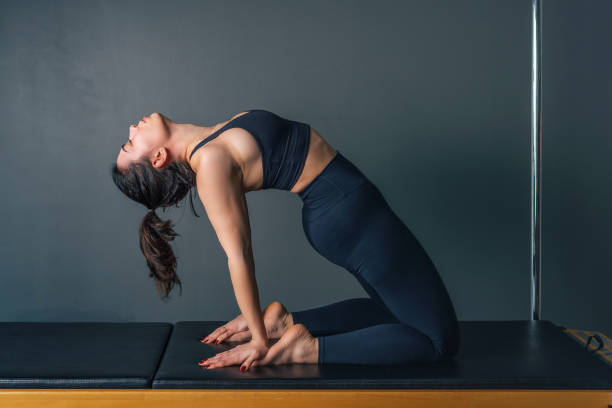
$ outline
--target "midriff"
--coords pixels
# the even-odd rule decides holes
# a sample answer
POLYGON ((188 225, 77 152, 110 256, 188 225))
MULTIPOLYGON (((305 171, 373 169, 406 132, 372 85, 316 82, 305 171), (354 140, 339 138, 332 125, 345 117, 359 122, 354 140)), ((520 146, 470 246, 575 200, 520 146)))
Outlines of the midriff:
POLYGON ((318 175, 319 175, 336 154, 336 150, 323 139, 316 130, 310 127, 310 139, 308 151, 304 165, 304 167, 298 179, 290 191, 293 193, 299 193, 318 175))

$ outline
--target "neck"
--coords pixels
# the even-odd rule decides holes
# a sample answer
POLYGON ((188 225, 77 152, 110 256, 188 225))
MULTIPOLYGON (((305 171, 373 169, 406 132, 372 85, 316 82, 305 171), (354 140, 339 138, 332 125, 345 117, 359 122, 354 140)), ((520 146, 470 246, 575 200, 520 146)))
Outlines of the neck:
POLYGON ((191 165, 189 158, 189 156, 195 145, 212 133, 213 133, 215 126, 202 126, 185 123, 178 123, 169 121, 167 124, 168 129, 171 136, 167 146, 171 156, 170 160, 181 160, 191 165))

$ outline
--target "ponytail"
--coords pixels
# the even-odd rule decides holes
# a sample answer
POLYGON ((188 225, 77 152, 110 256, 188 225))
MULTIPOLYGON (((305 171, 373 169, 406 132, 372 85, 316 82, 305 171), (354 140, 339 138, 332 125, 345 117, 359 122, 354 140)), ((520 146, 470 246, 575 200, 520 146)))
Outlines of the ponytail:
POLYGON ((177 261, 169 242, 181 235, 174 231, 170 220, 162 221, 156 214, 153 208, 145 215, 139 228, 140 237, 140 247, 150 271, 149 276, 155 278, 156 282, 156 288, 162 299, 167 299, 169 293, 176 283, 179 285, 181 295, 182 293, 182 284, 176 273, 177 261))
MULTIPOLYGON (((154 168, 148 159, 144 158, 133 163, 124 171, 119 170, 116 164, 112 166, 111 173, 114 182, 121 191, 131 199, 144 205, 149 210, 142 221, 139 229, 140 239, 140 247, 150 271, 149 276, 155 278, 157 290, 163 300, 167 299, 169 293, 175 284, 179 285, 182 295, 182 287, 181 282, 177 275, 177 262, 169 242, 179 235, 174 231, 170 220, 162 221, 155 212, 155 208, 165 208, 178 204, 187 194, 191 192, 196 183, 196 174, 185 161, 175 161, 160 169, 154 168)), ((190 200, 191 208, 195 216, 199 217, 195 210, 192 197, 190 193, 190 200)))

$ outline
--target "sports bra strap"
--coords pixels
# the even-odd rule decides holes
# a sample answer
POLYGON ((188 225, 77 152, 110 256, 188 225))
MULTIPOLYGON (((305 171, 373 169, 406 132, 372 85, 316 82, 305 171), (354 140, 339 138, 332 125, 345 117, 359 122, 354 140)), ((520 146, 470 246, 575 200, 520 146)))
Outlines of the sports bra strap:
POLYGON ((225 125, 204 139, 197 144, 192 151, 189 157, 189 160, 197 150, 209 141, 215 138, 233 122, 237 119, 241 118, 251 112, 251 110, 249 110, 243 114, 231 120, 225 125))

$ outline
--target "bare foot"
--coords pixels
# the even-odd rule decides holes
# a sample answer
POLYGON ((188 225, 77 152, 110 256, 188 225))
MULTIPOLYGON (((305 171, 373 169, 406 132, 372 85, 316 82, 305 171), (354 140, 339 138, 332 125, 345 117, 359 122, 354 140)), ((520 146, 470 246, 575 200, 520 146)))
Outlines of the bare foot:
POLYGON ((280 302, 274 301, 267 306, 263 316, 269 339, 280 339, 288 329, 294 326, 292 315, 287 310, 280 302))
MULTIPOLYGON (((265 308, 263 312, 263 318, 266 329, 267 335, 269 339, 280 339, 287 330, 294 325, 292 315, 287 310, 281 302, 274 301, 265 308)), ((252 337, 249 329, 248 329, 225 336, 221 335, 221 339, 228 342, 241 342, 250 341, 251 337, 252 337)))
POLYGON ((313 337, 303 324, 295 324, 286 331, 283 335, 269 350, 267 354, 263 359, 254 361, 252 366, 261 365, 275 365, 291 363, 318 363, 318 339, 313 337))

